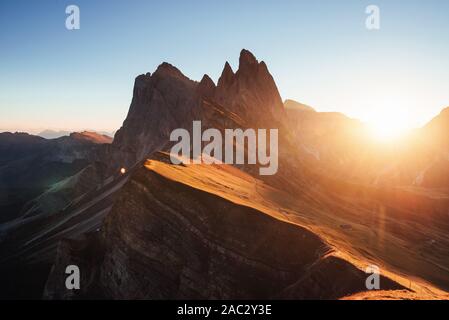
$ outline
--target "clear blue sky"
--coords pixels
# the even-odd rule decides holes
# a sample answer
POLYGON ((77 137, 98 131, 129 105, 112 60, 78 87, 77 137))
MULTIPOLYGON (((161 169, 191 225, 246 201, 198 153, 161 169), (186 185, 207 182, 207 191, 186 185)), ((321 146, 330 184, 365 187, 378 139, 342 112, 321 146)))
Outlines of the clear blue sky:
POLYGON ((191 78, 198 81, 206 72, 216 81, 226 60, 236 69, 239 51, 244 47, 250 50, 261 60, 266 61, 284 99, 291 98, 311 105, 320 111, 337 111, 365 120, 396 110, 400 119, 404 114, 411 125, 421 125, 449 104, 449 0, 412 1, 396 0, 244 1, 231 1, 73 0, 69 1, 55 0, 26 1, 20 0, 0 0, 0 130, 37 130, 46 128, 78 130, 82 129, 115 130, 120 126, 126 115, 131 100, 134 77, 139 74, 154 70, 163 60, 175 65, 191 78), (365 7, 370 4, 379 5, 381 12, 381 30, 369 32, 365 27, 365 7), (81 12, 81 30, 69 31, 65 28, 65 7, 70 4, 78 5, 81 12))

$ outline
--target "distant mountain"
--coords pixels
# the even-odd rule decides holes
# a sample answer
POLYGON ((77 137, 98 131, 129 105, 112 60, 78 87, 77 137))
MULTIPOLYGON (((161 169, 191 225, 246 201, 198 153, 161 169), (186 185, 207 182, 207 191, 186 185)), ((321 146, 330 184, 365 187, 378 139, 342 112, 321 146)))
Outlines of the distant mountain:
POLYGON ((74 139, 85 140, 92 142, 96 144, 111 144, 113 140, 113 138, 107 135, 101 134, 94 132, 88 131, 84 131, 82 132, 75 132, 70 134, 70 137, 74 139))
POLYGON ((288 99, 284 101, 284 108, 287 110, 306 111, 316 112, 315 111, 312 107, 309 106, 293 100, 288 99))
POLYGON ((415 148, 419 154, 420 164, 421 165, 414 170, 418 170, 414 174, 415 178, 413 183, 418 186, 430 188, 443 188, 449 190, 449 107, 442 110, 440 114, 434 118, 419 131, 416 136, 415 148))
MULTIPOLYGON (((87 137, 88 136, 92 136, 92 138, 100 143, 110 143, 112 142, 112 138, 114 134, 113 132, 99 131, 92 131, 84 130, 86 131, 78 132, 78 134, 83 134, 87 137)), ((68 136, 72 134, 72 133, 73 132, 60 130, 61 131, 49 130, 45 130, 41 132, 36 135, 47 139, 54 139, 59 138, 64 136, 68 136)))
POLYGON ((37 134, 37 135, 46 139, 54 139, 59 138, 64 136, 68 136, 70 135, 70 131, 64 131, 60 130, 60 131, 51 130, 47 129, 49 130, 45 130, 37 134))
POLYGON ((442 110, 440 114, 432 119, 423 129, 424 133, 427 137, 429 143, 441 149, 449 152, 449 107, 442 110))

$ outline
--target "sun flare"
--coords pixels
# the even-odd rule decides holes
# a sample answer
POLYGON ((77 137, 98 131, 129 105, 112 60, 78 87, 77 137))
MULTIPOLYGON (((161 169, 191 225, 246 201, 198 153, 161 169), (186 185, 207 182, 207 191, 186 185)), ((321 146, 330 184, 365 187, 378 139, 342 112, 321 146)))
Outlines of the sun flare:
POLYGON ((377 121, 371 121, 367 123, 368 130, 370 134, 374 139, 382 141, 387 142, 403 137, 411 128, 405 124, 398 121, 394 121, 391 119, 381 119, 377 121))
POLYGON ((365 114, 364 121, 367 127, 369 134, 373 139, 384 142, 390 142, 405 136, 414 126, 409 112, 403 103, 399 103, 397 101, 394 103, 387 103, 385 102, 376 104, 376 107, 370 108, 369 112, 365 114))

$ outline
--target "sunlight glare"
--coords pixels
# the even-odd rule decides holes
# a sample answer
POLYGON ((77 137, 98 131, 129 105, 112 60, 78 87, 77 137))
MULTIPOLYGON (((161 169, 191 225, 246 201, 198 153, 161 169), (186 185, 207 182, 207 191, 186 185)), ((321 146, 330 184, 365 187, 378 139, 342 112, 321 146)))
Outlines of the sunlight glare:
POLYGON ((413 123, 411 123, 410 115, 407 112, 407 108, 396 104, 394 105, 383 103, 375 108, 371 108, 369 113, 364 119, 371 137, 379 141, 386 142, 390 142, 398 139, 406 135, 413 127, 413 123))

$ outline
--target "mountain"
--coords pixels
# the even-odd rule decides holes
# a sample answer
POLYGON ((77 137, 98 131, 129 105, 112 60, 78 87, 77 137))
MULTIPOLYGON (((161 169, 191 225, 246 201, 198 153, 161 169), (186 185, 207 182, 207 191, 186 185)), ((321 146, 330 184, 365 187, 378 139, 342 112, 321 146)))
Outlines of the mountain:
POLYGON ((75 134, 81 135, 85 135, 86 137, 91 136, 93 139, 98 141, 97 143, 111 143, 112 141, 113 133, 104 131, 98 132, 85 130, 80 132, 73 132, 61 130, 58 131, 52 130, 47 129, 37 134, 37 135, 46 139, 56 139, 61 137, 68 136, 75 134))
POLYGON ((414 185, 427 188, 436 188, 449 190, 449 119, 449 108, 444 108, 439 115, 434 118, 420 130, 420 135, 417 140, 420 157, 422 158, 420 166, 415 174, 414 185))
POLYGON ((3 165, 18 158, 25 157, 30 153, 38 151, 45 143, 45 139, 25 133, 16 132, 16 133, 4 132, 0 134, 0 165, 3 165))
POLYGON ((259 62, 252 53, 244 49, 240 53, 238 70, 234 73, 227 61, 226 63, 214 94, 214 100, 227 109, 245 119, 251 119, 253 124, 264 125, 270 124, 281 119, 284 114, 283 104, 275 82, 268 70, 267 66, 264 61, 259 62))
POLYGON ((54 139, 59 138, 65 136, 69 136, 71 132, 69 131, 59 130, 59 131, 47 129, 37 134, 37 135, 46 139, 54 139))
POLYGON ((117 170, 121 167, 131 167, 147 155, 165 146, 169 140, 170 132, 179 127, 186 127, 188 123, 194 116, 194 112, 197 111, 199 97, 196 93, 197 82, 191 80, 184 76, 178 69, 167 63, 162 63, 152 75, 148 73, 137 77, 135 81, 133 96, 130 108, 122 127, 117 131, 111 149, 112 163, 117 170))
POLYGON ((80 140, 84 140, 89 141, 95 144, 111 144, 113 140, 113 138, 107 135, 101 134, 95 132, 89 131, 85 131, 81 132, 75 132, 70 134, 70 137, 74 139, 80 140))
POLYGON ((353 182, 371 185, 397 187, 449 188, 448 156, 449 152, 449 142, 446 141, 449 115, 448 109, 444 110, 424 127, 411 132, 396 143, 383 145, 370 138, 365 124, 357 120, 349 118, 342 114, 333 112, 314 112, 293 101, 286 103, 286 110, 291 131, 295 134, 299 148, 303 151, 302 158, 309 159, 314 170, 339 179, 344 178, 353 182))
MULTIPOLYGON (((261 198, 261 194, 270 194, 277 191, 260 181, 256 181, 257 190, 252 177, 226 165, 218 167, 205 165, 175 166, 171 164, 167 154, 157 154, 154 160, 149 160, 134 173, 120 192, 116 203, 107 217, 101 231, 89 235, 83 240, 64 241, 58 248, 58 256, 46 286, 45 297, 51 299, 74 298, 94 298, 99 296, 110 299, 306 299, 334 299, 364 291, 365 273, 335 254, 334 250, 318 236, 309 230, 288 221, 277 208, 261 198), (75 260, 85 275, 82 282, 86 284, 80 292, 66 291, 64 283, 64 268, 75 260)), ((384 289, 406 289, 387 278, 382 278, 384 289)))
MULTIPOLYGON (((433 200, 405 192, 399 199, 394 192, 381 193, 371 186, 357 186, 338 179, 350 167, 352 158, 345 159, 344 167, 335 166, 335 159, 350 151, 355 160, 361 161, 353 150, 363 150, 362 137, 351 144, 350 139, 363 131, 363 124, 336 113, 301 113, 292 118, 284 107, 275 84, 265 65, 243 49, 240 57, 239 68, 235 73, 227 62, 216 86, 206 74, 199 83, 189 80, 175 67, 164 63, 152 74, 138 77, 129 114, 112 145, 111 152, 133 170, 123 188, 119 190, 103 227, 97 232, 61 243, 53 270, 46 284, 45 297, 52 298, 106 297, 111 298, 270 298, 340 298, 364 291, 362 267, 367 259, 382 265, 388 270, 401 270, 381 281, 399 297, 441 298, 441 291, 418 280, 413 282, 414 291, 409 290, 407 280, 399 275, 404 272, 447 287, 449 277, 442 267, 444 254, 423 261, 419 250, 410 250, 418 239, 408 236, 414 232, 412 225, 418 224, 446 232, 447 224, 428 222, 444 220, 445 199, 433 200), (206 127, 224 128, 268 126, 280 128, 280 172, 274 177, 262 178, 247 166, 238 166, 234 169, 223 166, 194 167, 168 165, 166 157, 154 151, 169 150, 168 135, 173 128, 181 127, 189 130, 193 119, 201 119, 206 127), (92 275, 85 290, 73 296, 61 289, 61 269, 69 261, 76 261, 92 275), (267 230, 292 227, 299 237, 312 237, 317 241, 313 244, 300 243, 304 252, 291 253, 299 244, 284 244, 267 230), (409 217, 411 227, 400 227, 407 211, 433 207, 443 209, 434 211, 431 218, 420 215, 409 217), (320 149, 322 158, 310 157, 309 146, 320 149), (331 286, 327 274, 339 275, 331 278, 342 282, 340 286, 331 286), (235 277, 236 270, 245 270, 244 274, 255 278, 246 279, 235 277), (391 239, 392 252, 383 250, 386 239, 391 239), (413 205, 406 209, 399 209, 407 197, 413 205), (382 223, 382 212, 393 217, 382 223), (212 203, 223 209, 213 214, 212 203), (266 221, 270 227, 263 229, 260 221, 266 221), (288 267, 292 262, 298 273, 288 267), (285 271, 284 276, 279 276, 279 268, 285 271), (314 229, 310 234, 301 228, 314 229), (260 266, 251 261, 262 261, 260 266), (388 229, 378 229, 382 225, 388 229)), ((444 250, 445 237, 431 240, 435 251, 444 250)), ((423 230, 422 243, 430 243, 423 230)), ((294 235, 285 237, 293 242, 294 235)))
POLYGON ((98 149, 96 143, 106 141, 106 137, 88 135, 81 133, 50 140, 24 133, 0 133, 0 206, 1 210, 0 223, 18 216, 21 210, 26 203, 49 189, 60 181, 75 174, 84 168, 95 159, 98 149), (94 138, 101 139, 94 142, 94 138))
POLYGON ((307 105, 301 103, 290 99, 288 99, 284 101, 284 107, 287 111, 288 112, 301 112, 306 111, 315 112, 315 110, 311 107, 307 105))
POLYGON ((441 148, 446 151, 449 150, 449 140, 448 136, 449 124, 449 106, 448 108, 443 109, 440 114, 431 120, 423 129, 426 135, 430 136, 433 144, 441 148))
POLYGON ((162 63, 155 72, 136 77, 129 113, 111 144, 96 144, 84 139, 75 140, 95 146, 93 155, 82 170, 54 185, 23 207, 20 217, 0 226, 0 279, 2 296, 43 297, 48 299, 111 298, 172 299, 225 298, 348 299, 397 297, 403 299, 421 299, 448 298, 449 272, 447 267, 449 220, 449 196, 443 192, 418 192, 411 184, 398 186, 396 180, 386 185, 376 183, 376 179, 387 165, 402 159, 396 155, 404 150, 416 150, 412 145, 396 150, 372 149, 365 138, 363 124, 338 113, 324 113, 285 108, 274 80, 264 62, 260 62, 248 50, 242 50, 236 72, 226 63, 216 85, 207 74, 199 82, 191 80, 172 64, 162 63), (174 129, 183 128, 192 133, 192 120, 201 120, 203 129, 215 128, 221 132, 228 128, 276 128, 279 132, 278 146, 279 170, 275 176, 260 176, 257 165, 175 165, 170 162, 170 134, 174 129), (83 286, 81 291, 67 291, 64 287, 65 268, 69 263, 80 265, 83 286), (381 268, 381 292, 367 292, 365 267, 373 263, 381 268))

